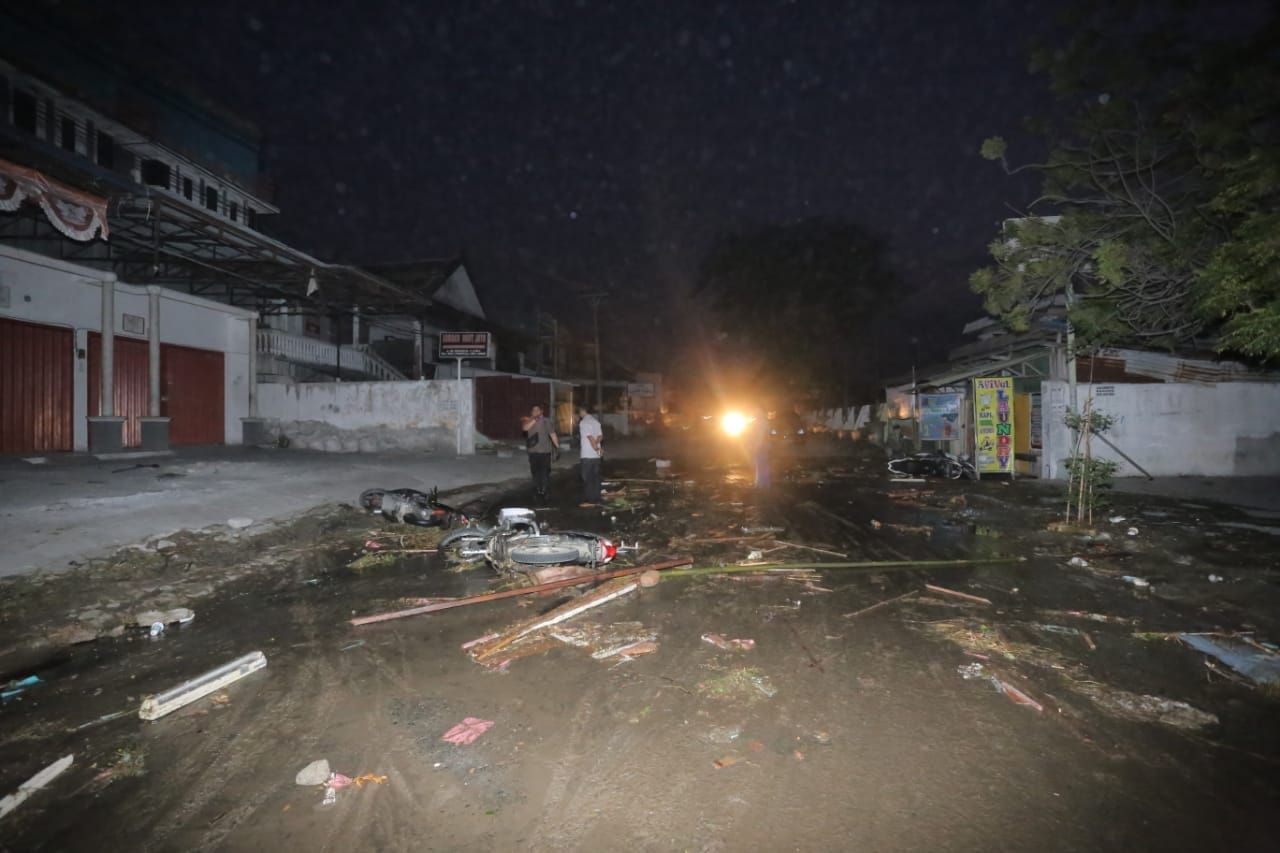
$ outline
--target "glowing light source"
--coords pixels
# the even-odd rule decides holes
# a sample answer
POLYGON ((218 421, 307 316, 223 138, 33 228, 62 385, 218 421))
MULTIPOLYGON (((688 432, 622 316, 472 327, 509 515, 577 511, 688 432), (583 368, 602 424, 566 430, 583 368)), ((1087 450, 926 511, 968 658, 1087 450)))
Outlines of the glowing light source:
POLYGON ((747 427, 749 420, 746 416, 739 412, 731 411, 724 414, 721 418, 721 427, 728 436, 736 437, 742 434, 747 427))

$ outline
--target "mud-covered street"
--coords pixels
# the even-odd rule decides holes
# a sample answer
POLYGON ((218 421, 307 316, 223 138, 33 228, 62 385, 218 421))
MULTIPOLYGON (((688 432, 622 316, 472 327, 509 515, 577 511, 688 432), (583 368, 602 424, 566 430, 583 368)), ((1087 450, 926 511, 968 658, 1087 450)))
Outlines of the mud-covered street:
MULTIPOLYGON (((980 561, 966 567, 892 566, 670 577, 568 620, 541 648, 496 667, 477 664, 461 646, 560 605, 578 592, 519 597, 357 628, 348 619, 510 585, 482 563, 448 563, 433 549, 439 535, 331 504, 252 539, 178 535, 69 572, 5 580, 0 608, 0 682, 30 680, 0 707, 0 785, 6 794, 58 757, 74 754, 73 766, 6 818, 0 850, 443 850, 462 849, 609 850, 975 850, 1270 849, 1280 777, 1275 676, 1280 520, 1223 506, 1118 494, 1091 533, 1053 529, 1062 514, 1061 486, 1027 481, 890 482, 880 449, 830 444, 782 454, 773 489, 757 493, 744 463, 695 444, 672 453, 669 469, 648 461, 606 462, 607 505, 580 509, 574 482, 562 473, 538 519, 554 528, 602 531, 630 546, 608 568, 690 556, 697 568, 753 563, 980 561), (268 666, 153 723, 138 719, 141 699, 257 649, 268 666), (1178 634, 1212 634, 1261 663, 1252 678, 1192 647, 1178 634), (130 623, 137 612, 184 607, 196 616, 153 637, 130 623), (294 783, 297 772, 318 758, 354 782, 333 791, 294 783), (610 640, 654 636, 655 652, 592 658, 610 640), (466 718, 493 722, 471 744, 441 738, 466 718)), ((528 506, 532 493, 523 485, 456 495, 470 512, 491 518, 499 506, 528 506)))

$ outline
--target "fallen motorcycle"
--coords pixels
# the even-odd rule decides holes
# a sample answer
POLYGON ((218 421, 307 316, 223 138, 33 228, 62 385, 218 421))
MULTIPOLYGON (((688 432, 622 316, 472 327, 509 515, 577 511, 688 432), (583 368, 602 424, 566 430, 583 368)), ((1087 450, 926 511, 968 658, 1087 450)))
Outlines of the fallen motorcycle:
POLYGON ((532 566, 547 566, 567 564, 583 565, 594 569, 611 561, 619 551, 610 539, 594 533, 579 531, 544 532, 537 521, 533 510, 524 508, 505 508, 499 511, 498 526, 490 527, 475 523, 447 534, 438 546, 441 554, 459 559, 483 558, 498 572, 505 573, 532 566))
POLYGON ((934 453, 924 452, 901 458, 890 460, 887 467, 892 474, 901 477, 934 477, 950 479, 976 479, 976 474, 973 466, 967 459, 939 451, 934 453))
POLYGON ((429 494, 413 489, 398 489, 388 490, 375 488, 362 492, 359 499, 360 506, 368 512, 381 515, 387 520, 419 526, 448 528, 470 523, 465 514, 438 501, 438 488, 433 488, 429 494))

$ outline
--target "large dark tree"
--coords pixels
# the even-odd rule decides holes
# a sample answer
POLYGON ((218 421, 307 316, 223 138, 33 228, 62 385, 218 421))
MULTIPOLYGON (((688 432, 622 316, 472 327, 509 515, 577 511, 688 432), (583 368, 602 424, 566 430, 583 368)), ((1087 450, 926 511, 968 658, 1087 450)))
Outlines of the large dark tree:
POLYGON ((885 243, 860 225, 824 219, 810 219, 791 224, 766 226, 722 238, 713 246, 702 266, 698 291, 709 299, 719 326, 723 348, 765 380, 798 394, 816 395, 823 404, 842 405, 849 401, 849 388, 869 375, 873 348, 871 331, 894 303, 900 283, 887 264, 885 243))
POLYGON ((1032 67, 1047 73, 1057 98, 1055 120, 1039 123, 1051 146, 1045 161, 1016 167, 1007 162, 1005 141, 997 136, 984 143, 981 153, 1013 172, 1032 168, 1044 176, 1044 193, 1020 225, 991 244, 994 264, 972 275, 972 287, 986 298, 987 309, 1018 331, 1026 328, 1051 296, 1067 295, 1072 323, 1085 344, 1133 343, 1170 346, 1212 335, 1220 349, 1266 358, 1280 355, 1280 277, 1277 273, 1277 178, 1280 167, 1280 68, 1275 21, 1210 15, 1205 5, 1110 3, 1083 4, 1069 26, 1074 37, 1061 46, 1039 52, 1032 67))

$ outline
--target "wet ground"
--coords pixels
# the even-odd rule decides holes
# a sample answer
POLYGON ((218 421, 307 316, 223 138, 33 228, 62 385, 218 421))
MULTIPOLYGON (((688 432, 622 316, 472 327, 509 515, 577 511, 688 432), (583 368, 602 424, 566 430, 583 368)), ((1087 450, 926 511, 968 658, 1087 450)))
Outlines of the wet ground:
MULTIPOLYGON (((369 540, 390 551, 430 551, 429 542, 343 507, 327 507, 250 542, 195 536, 64 576, 6 582, 0 602, 0 681, 36 674, 43 679, 0 707, 0 786, 5 794, 60 755, 76 755, 69 771, 4 819, 0 850, 209 849, 940 850, 1273 849, 1273 806, 1280 794, 1280 742, 1275 695, 1186 647, 1169 632, 1245 631, 1258 641, 1280 639, 1280 520, 1218 506, 1119 495, 1092 535, 1045 529, 1062 514, 1058 489, 1031 481, 890 483, 874 450, 812 448, 782 461, 774 489, 756 494, 745 466, 705 451, 674 453, 670 470, 647 463, 606 463, 617 493, 605 509, 578 509, 568 480, 557 482, 558 505, 538 513, 555 527, 604 530, 642 549, 617 562, 645 563, 688 553, 700 567, 762 561, 1002 560, 965 568, 876 567, 821 571, 817 575, 672 577, 566 625, 638 623, 657 635, 658 651, 630 660, 598 660, 567 644, 492 671, 468 658, 461 644, 558 605, 564 597, 520 598, 357 628, 346 620, 432 598, 480 593, 498 580, 487 568, 457 572, 432 553, 406 553, 357 562, 369 540), (130 715, 75 729, 254 649, 266 653, 268 667, 153 724, 130 715), (295 786, 294 773, 318 757, 343 774, 387 777, 338 791, 335 803, 323 806, 324 789, 295 786), (154 639, 123 624, 135 608, 191 606, 197 618, 154 639), (494 722, 472 745, 453 745, 440 737, 466 716, 494 722), (705 632, 755 640, 751 650, 720 649, 700 639, 705 632), (926 583, 991 601, 990 605, 923 588, 926 583), (1020 690, 1042 710, 1010 700, 1020 690)), ((528 503, 529 492, 469 495, 480 512, 528 503)))

